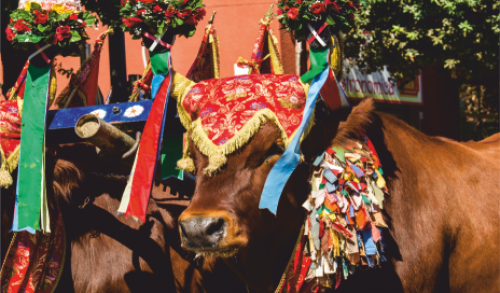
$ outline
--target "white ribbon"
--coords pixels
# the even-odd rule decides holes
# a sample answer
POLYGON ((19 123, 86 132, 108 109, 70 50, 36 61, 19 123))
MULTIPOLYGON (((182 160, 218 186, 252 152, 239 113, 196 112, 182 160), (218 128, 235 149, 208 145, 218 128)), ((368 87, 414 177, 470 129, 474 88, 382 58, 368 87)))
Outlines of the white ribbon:
POLYGON ((46 45, 42 47, 33 53, 28 57, 28 60, 30 60, 34 57, 42 52, 48 48, 52 46, 52 44, 46 44, 46 45))
POLYGON ((159 36, 153 43, 150 47, 149 50, 152 51, 155 49, 161 39, 164 35, 166 31, 166 30, 161 34, 159 36))
POLYGON ((308 28, 316 39, 323 47, 327 46, 327 45, 320 37, 317 33, 315 29, 309 24, 311 23, 309 23, 307 24, 308 28))

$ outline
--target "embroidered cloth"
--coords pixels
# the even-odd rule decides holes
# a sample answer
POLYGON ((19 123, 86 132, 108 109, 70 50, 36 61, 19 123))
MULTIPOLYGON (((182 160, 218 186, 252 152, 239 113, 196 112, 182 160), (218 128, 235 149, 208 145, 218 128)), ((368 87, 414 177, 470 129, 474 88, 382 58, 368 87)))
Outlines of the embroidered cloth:
POLYGON ((2 267, 0 274, 0 284, 2 293, 52 293, 56 287, 63 269, 66 250, 66 243, 64 225, 61 213, 59 207, 49 204, 51 219, 51 233, 47 234, 38 231, 34 234, 24 231, 15 233, 2 267))
POLYGON ((269 120, 275 123, 281 129, 283 142, 286 146, 301 122, 304 108, 306 101, 307 87, 299 81, 296 75, 267 75, 256 75, 240 76, 202 81, 191 88, 180 104, 179 112, 184 126, 189 130, 194 120, 192 132, 193 138, 200 150, 207 155, 219 152, 229 154, 247 142, 250 137, 257 132, 262 122, 269 120))
POLYGON ((8 188, 13 183, 11 174, 17 166, 19 158, 19 151, 21 127, 21 114, 19 110, 18 104, 22 104, 23 100, 9 100, 0 102, 0 147, 1 161, 2 159, 0 170, 0 187, 8 188))

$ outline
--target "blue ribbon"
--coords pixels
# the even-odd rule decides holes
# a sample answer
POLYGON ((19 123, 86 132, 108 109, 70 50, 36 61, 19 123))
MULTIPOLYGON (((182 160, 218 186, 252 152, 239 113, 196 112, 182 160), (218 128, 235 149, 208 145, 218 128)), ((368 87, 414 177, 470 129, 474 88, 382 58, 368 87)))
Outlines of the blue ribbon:
POLYGON ((166 73, 159 73, 161 74, 154 75, 152 81, 151 90, 151 96, 153 100, 154 100, 163 82, 167 75, 166 73))
POLYGON ((279 200, 282 192, 290 176, 297 166, 300 160, 300 140, 305 129, 310 119, 314 109, 318 95, 328 76, 329 72, 329 68, 327 68, 313 79, 307 98, 303 116, 301 123, 294 137, 285 152, 277 162, 270 172, 266 180, 263 192, 261 196, 259 207, 261 209, 267 209, 276 216, 279 200))

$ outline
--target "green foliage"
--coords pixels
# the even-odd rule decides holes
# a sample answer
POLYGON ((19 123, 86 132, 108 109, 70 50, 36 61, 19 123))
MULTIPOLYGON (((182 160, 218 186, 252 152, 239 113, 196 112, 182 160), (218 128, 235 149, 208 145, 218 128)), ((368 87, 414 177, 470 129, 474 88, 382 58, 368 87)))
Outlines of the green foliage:
POLYGON ((55 11, 42 11, 42 7, 37 2, 32 2, 29 10, 21 9, 15 9, 10 14, 10 20, 8 25, 8 29, 11 33, 11 40, 15 48, 20 49, 27 49, 33 43, 38 43, 43 40, 48 44, 56 44, 62 48, 68 48, 77 45, 88 38, 84 28, 91 26, 95 23, 95 17, 91 14, 87 12, 62 13, 60 14, 55 11), (57 33, 57 29, 63 26, 67 28, 71 37, 65 36, 60 40, 54 39, 57 33), (44 16, 46 20, 40 24, 40 17, 44 16), (73 15, 73 19, 69 18, 73 15))
POLYGON ((339 0, 278 0, 278 6, 277 17, 283 28, 293 32, 295 37, 298 41, 302 41, 309 33, 307 25, 312 22, 318 22, 322 23, 326 21, 330 25, 335 25, 337 29, 344 32, 348 32, 352 28, 355 16, 359 12, 361 5, 359 0, 349 0, 351 1, 339 0))
POLYGON ((369 72, 382 69, 385 64, 396 78, 402 80, 412 80, 419 69, 431 65, 438 65, 445 70, 449 70, 452 75, 465 81, 479 81, 498 76, 499 68, 499 44, 500 0, 366 0, 367 4, 361 13, 355 20, 356 27, 348 35, 345 51, 348 57, 359 57, 361 52, 362 59, 360 63, 369 72))
POLYGON ((175 29, 175 33, 188 37, 194 35, 198 23, 206 14, 202 0, 172 1, 166 2, 162 0, 152 1, 136 1, 132 0, 126 2, 120 11, 122 22, 121 28, 125 31, 129 32, 136 38, 140 38, 144 32, 150 33, 156 37, 158 37, 170 28, 175 29))

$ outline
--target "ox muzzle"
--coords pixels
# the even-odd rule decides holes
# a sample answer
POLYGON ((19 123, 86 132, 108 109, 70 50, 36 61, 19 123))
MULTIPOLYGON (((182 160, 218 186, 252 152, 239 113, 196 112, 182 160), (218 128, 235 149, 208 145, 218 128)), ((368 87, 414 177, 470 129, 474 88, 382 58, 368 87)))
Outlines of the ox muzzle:
POLYGON ((241 241, 237 234, 232 216, 227 212, 223 211, 200 213, 191 213, 186 209, 179 218, 179 226, 182 243, 184 249, 200 253, 216 254, 220 256, 228 256, 235 253, 241 241))

